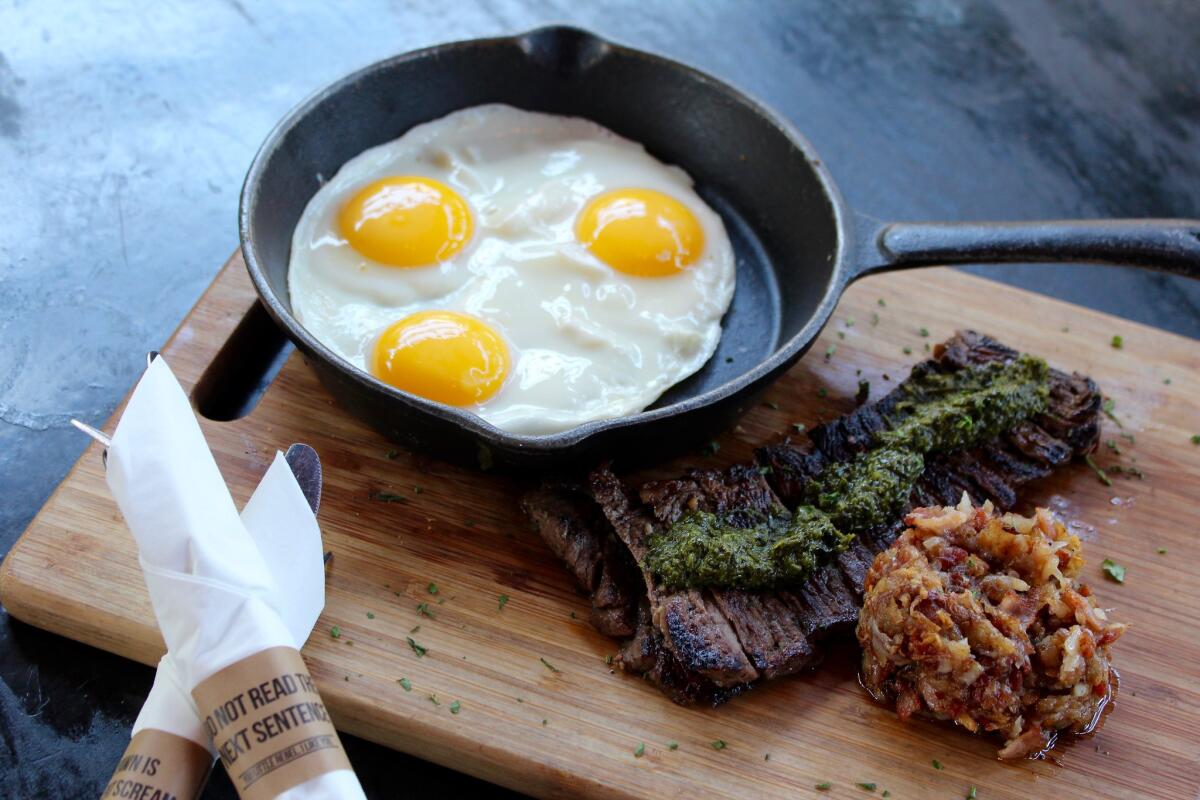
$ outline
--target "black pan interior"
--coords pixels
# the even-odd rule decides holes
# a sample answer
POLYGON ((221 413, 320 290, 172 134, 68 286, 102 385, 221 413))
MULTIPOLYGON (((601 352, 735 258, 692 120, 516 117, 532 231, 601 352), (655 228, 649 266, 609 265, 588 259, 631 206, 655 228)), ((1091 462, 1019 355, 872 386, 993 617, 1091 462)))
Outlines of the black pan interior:
POLYGON ((292 231, 311 195, 345 162, 364 150, 400 136, 412 126, 476 104, 502 102, 530 110, 587 117, 643 145, 661 161, 681 166, 693 177, 702 196, 722 215, 737 254, 737 289, 717 354, 700 373, 669 391, 656 405, 666 405, 695 396, 733 380, 766 359, 807 323, 831 285, 837 246, 836 213, 820 177, 802 147, 758 107, 720 83, 676 63, 608 44, 582 31, 554 27, 515 38, 460 43, 400 57, 336 84, 283 123, 293 125, 263 163, 253 215, 254 245, 272 291, 290 311, 286 278, 292 231))

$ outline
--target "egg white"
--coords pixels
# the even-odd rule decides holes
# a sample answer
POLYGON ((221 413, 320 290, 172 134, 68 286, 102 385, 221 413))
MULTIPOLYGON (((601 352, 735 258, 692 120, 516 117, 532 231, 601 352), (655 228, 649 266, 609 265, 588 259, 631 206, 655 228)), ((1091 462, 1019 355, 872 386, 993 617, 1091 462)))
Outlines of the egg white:
POLYGON ((513 369, 499 392, 470 410, 500 428, 520 434, 546 434, 643 410, 667 389, 698 370, 714 353, 735 287, 735 257, 720 217, 701 200, 684 170, 658 162, 639 145, 587 120, 535 113, 497 104, 467 108, 416 128, 347 162, 311 199, 294 232, 289 271, 289 289, 294 315, 317 339, 358 368, 366 370, 377 337, 391 322, 421 309, 448 309, 475 315, 494 327, 508 341, 513 369), (364 185, 388 175, 422 175, 452 186, 468 202, 475 223, 473 240, 451 260, 422 268, 395 268, 360 256, 340 235, 337 212, 364 185), (607 190, 627 187, 654 189, 683 202, 701 225, 706 240, 700 258, 676 276, 645 278, 618 272, 589 253, 575 238, 575 219, 589 199, 607 190))

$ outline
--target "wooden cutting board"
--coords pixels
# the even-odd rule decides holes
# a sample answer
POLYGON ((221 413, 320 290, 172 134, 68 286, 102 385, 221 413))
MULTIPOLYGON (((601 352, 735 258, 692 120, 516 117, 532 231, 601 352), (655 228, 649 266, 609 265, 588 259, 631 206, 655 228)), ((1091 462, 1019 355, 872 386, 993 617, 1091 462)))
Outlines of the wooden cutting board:
MULTIPOLYGON (((865 782, 895 798, 962 798, 975 785, 979 798, 1076 797, 1196 797, 1200 779, 1200 628, 1194 618, 1200 593, 1200 445, 1200 343, 960 273, 939 269, 872 277, 851 288, 818 345, 734 429, 719 436, 720 451, 667 463, 646 474, 673 475, 687 464, 722 465, 749 458, 753 449, 798 422, 809 424, 851 410, 860 370, 877 398, 924 355, 924 347, 967 325, 1095 378, 1112 400, 1123 429, 1106 419, 1104 434, 1121 452, 1102 446, 1096 462, 1138 467, 1145 478, 1114 474, 1109 488, 1086 466, 1073 467, 1028 491, 1027 501, 1051 505, 1076 521, 1085 539, 1086 574, 1106 607, 1133 626, 1115 650, 1122 681, 1115 707, 1099 735, 1059 748, 1057 761, 996 762, 996 742, 929 723, 904 724, 868 700, 855 681, 856 646, 845 641, 817 671, 769 683, 718 709, 677 707, 639 678, 611 671, 605 659, 616 647, 587 624, 588 600, 575 592, 567 573, 527 526, 516 505, 523 484, 393 451, 391 445, 335 405, 300 357, 293 353, 249 416, 232 422, 204 422, 204 431, 238 503, 244 502, 276 451, 297 440, 311 443, 324 459, 326 483, 320 518, 327 548, 334 553, 326 609, 303 652, 339 727, 346 731, 533 795, 572 797, 866 797, 865 782), (1103 577, 1099 565, 1107 557, 1128 568, 1123 586, 1103 577), (372 499, 380 491, 404 496, 402 504, 372 499), (819 796, 813 786, 827 780, 833 788, 819 796), (419 658, 407 638, 428 650, 419 658)), ((150 665, 162 651, 130 537, 105 486, 99 449, 93 445, 55 492, 2 564, 0 598, 11 614, 24 621, 150 665)), ((232 258, 163 350, 185 387, 194 386, 255 300, 240 258, 232 258)))

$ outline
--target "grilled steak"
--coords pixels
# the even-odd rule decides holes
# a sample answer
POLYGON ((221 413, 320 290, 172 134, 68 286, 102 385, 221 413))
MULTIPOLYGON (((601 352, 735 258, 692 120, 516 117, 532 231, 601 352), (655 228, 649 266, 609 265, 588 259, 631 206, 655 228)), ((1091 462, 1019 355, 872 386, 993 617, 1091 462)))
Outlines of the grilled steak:
MULTIPOLYGON (((624 641, 617 660, 624 670, 646 676, 676 702, 723 702, 758 680, 794 673, 820 660, 819 639, 849 627, 857 620, 864 578, 876 554, 889 546, 903 528, 903 513, 892 523, 859 533, 850 548, 816 570, 803 586, 791 590, 754 592, 734 589, 668 589, 641 567, 650 535, 669 526, 688 510, 710 511, 734 520, 743 512, 748 522, 759 513, 783 514, 803 502, 805 485, 831 463, 848 461, 869 448, 903 393, 899 388, 878 401, 812 430, 807 443, 782 442, 756 451, 757 465, 736 465, 724 470, 689 470, 682 478, 645 483, 635 493, 605 466, 593 471, 583 487, 544 487, 529 494, 522 503, 540 533, 593 598, 593 621, 599 630, 624 641)), ((1095 447, 1099 434, 1100 392, 1089 378, 1051 370, 1047 411, 977 448, 930 456, 912 492, 908 507, 956 504, 964 491, 1003 510, 1015 505, 1016 489, 1095 447)), ((1019 353, 985 336, 965 330, 935 349, 935 357, 914 367, 914 372, 948 372, 1017 357, 1019 353)))
POLYGON ((603 521, 594 502, 576 486, 559 484, 544 486, 529 493, 522 499, 522 507, 543 539, 572 572, 580 589, 591 596, 593 606, 590 621, 599 631, 614 638, 627 638, 635 633, 637 602, 640 594, 639 571, 629 552, 612 534, 603 521))

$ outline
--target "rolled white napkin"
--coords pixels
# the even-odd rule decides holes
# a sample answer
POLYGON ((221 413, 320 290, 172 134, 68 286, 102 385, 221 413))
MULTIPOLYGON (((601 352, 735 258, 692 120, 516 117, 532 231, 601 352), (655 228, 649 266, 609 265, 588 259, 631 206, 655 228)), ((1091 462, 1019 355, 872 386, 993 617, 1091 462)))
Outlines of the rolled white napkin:
POLYGON ((106 480, 139 547, 139 557, 159 627, 169 651, 170 666, 162 678, 173 695, 180 687, 196 696, 230 691, 229 708, 206 714, 206 725, 242 797, 357 798, 364 796, 297 653, 287 657, 303 643, 297 619, 314 617, 324 602, 318 538, 316 568, 281 526, 267 525, 258 544, 240 519, 184 394, 161 356, 150 364, 127 404, 108 451, 106 480), (284 735, 291 725, 300 737, 311 728, 320 732, 293 744, 269 723, 267 742, 254 742, 256 716, 281 710, 286 711, 284 735), (264 651, 282 655, 278 674, 236 674, 248 664, 261 664, 264 651), (283 590, 263 552, 270 550, 280 569, 295 570, 296 582, 283 590), (275 677, 274 690, 255 691, 259 679, 270 682, 275 677), (313 764, 327 764, 333 771, 314 773, 313 764), (303 776, 303 783, 288 785, 292 775, 303 776), (282 707, 295 699, 295 708, 282 707))
MULTIPOLYGON (((324 567, 319 528, 311 508, 283 454, 278 453, 241 513, 241 521, 255 542, 276 585, 276 595, 270 601, 299 645, 310 635, 324 605, 324 567)), ((145 729, 160 730, 188 739, 216 755, 208 732, 189 692, 183 686, 173 659, 168 653, 160 661, 153 686, 131 731, 131 737, 145 729)))

